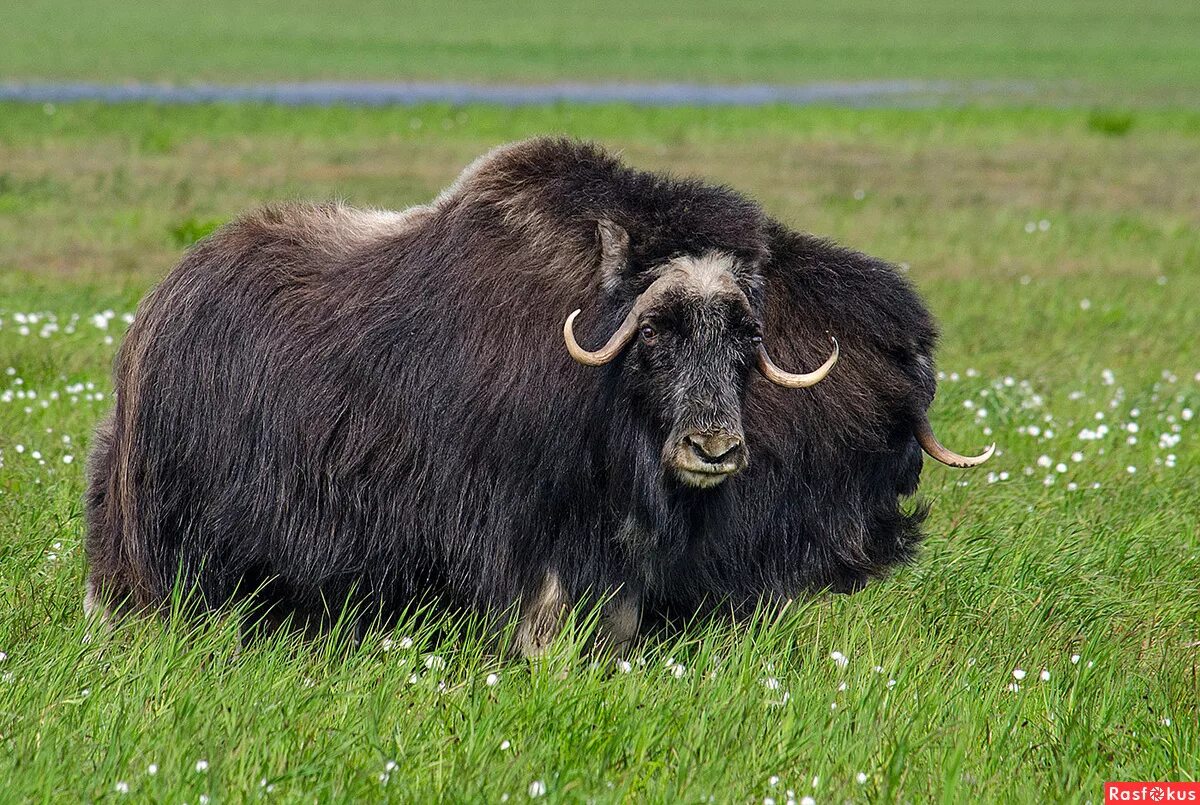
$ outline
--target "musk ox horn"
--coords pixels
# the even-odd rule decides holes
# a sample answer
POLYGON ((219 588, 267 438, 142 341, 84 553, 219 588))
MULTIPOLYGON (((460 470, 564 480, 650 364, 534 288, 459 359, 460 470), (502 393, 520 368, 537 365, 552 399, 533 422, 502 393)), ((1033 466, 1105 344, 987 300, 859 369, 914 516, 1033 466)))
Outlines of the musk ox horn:
POLYGON ((758 366, 762 374, 773 383, 788 388, 803 388, 812 386, 824 379, 839 358, 839 348, 836 338, 831 337, 833 350, 830 356, 821 367, 809 373, 796 374, 785 371, 776 365, 771 359, 764 345, 760 343, 758 351, 758 366))
POLYGON ((573 331, 573 322, 582 310, 577 309, 568 316, 563 327, 563 336, 569 354, 579 363, 590 366, 599 366, 612 362, 636 333, 640 310, 636 304, 621 325, 604 346, 595 351, 589 351, 581 347, 575 339, 573 331))
POLYGON ((995 443, 988 446, 981 454, 971 457, 960 455, 944 447, 935 436, 929 423, 927 415, 923 415, 917 425, 915 435, 920 446, 929 456, 942 463, 952 467, 961 468, 969 468, 981 465, 991 457, 995 449, 995 443))

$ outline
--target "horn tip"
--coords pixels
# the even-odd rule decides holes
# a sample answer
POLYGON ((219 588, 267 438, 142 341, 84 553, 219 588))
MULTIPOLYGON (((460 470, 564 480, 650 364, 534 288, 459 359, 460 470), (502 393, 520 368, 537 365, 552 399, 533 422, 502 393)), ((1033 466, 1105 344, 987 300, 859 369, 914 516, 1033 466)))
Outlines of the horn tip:
POLYGON ((993 442, 978 455, 967 459, 964 463, 957 465, 961 468, 971 468, 979 466, 988 461, 993 455, 997 444, 993 442))

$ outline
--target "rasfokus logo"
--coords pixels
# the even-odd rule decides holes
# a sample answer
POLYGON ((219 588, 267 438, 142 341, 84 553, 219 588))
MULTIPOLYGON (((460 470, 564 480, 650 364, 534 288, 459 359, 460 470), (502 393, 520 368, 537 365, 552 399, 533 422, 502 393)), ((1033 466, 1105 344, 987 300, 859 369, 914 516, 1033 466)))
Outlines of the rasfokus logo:
POLYGON ((1200 783, 1192 782, 1108 782, 1104 784, 1105 805, 1112 803, 1200 803, 1200 783))

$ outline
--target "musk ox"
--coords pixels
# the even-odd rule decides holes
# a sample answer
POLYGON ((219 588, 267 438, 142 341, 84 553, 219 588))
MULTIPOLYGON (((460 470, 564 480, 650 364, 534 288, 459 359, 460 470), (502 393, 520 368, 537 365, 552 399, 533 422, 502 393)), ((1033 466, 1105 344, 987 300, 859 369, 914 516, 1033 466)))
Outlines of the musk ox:
POLYGON ((203 611, 248 596, 268 612, 318 624, 351 606, 362 624, 387 622, 419 600, 478 613, 518 611, 517 648, 535 654, 554 636, 567 605, 601 601, 601 635, 618 644, 636 635, 643 612, 692 613, 718 606, 738 609, 821 589, 849 591, 914 554, 924 510, 900 503, 917 490, 924 452, 954 467, 981 463, 940 446, 926 418, 934 393, 935 324, 914 290, 889 264, 785 227, 731 189, 629 169, 593 144, 536 138, 498 148, 470 165, 434 202, 398 213, 356 210, 338 204, 276 206, 242 217, 193 247, 141 304, 115 363, 116 407, 98 430, 88 467, 86 607, 106 615, 162 609, 181 585, 203 611))

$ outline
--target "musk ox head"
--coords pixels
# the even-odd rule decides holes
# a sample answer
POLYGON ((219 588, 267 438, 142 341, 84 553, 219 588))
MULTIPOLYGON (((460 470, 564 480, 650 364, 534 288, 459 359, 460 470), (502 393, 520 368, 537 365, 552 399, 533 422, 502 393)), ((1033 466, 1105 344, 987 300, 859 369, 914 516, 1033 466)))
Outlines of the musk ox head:
MULTIPOLYGON (((710 251, 695 255, 679 255, 647 270, 648 286, 634 300, 623 321, 603 346, 591 352, 579 345, 572 329, 580 309, 569 314, 562 329, 567 350, 576 361, 589 366, 602 366, 622 357, 622 379, 632 403, 664 437, 661 459, 664 471, 690 487, 711 489, 747 467, 751 454, 742 425, 742 407, 750 373, 756 370, 774 384, 799 390, 822 381, 840 359, 836 338, 830 335, 831 351, 822 365, 808 373, 793 373, 780 368, 770 357, 757 299, 760 282, 756 269, 723 252, 710 251)), ((628 263, 629 235, 623 228, 609 221, 599 221, 601 286, 615 290, 628 263)), ((993 455, 994 444, 977 456, 962 456, 942 446, 924 414, 914 425, 913 437, 929 456, 949 466, 963 468, 980 465, 993 455)))
MULTIPOLYGON (((624 355, 623 370, 627 391, 636 408, 665 435, 661 455, 663 468, 687 486, 712 488, 747 466, 750 457, 743 430, 741 409, 749 374, 755 367, 774 383, 793 388, 807 387, 822 380, 838 360, 837 343, 832 341, 832 353, 821 367, 808 374, 792 374, 777 367, 768 355, 759 315, 752 301, 758 276, 727 253, 711 251, 698 255, 678 256, 650 269, 651 283, 635 300, 622 323, 601 348, 589 352, 577 343, 572 326, 580 311, 573 311, 564 324, 564 340, 572 358, 588 366, 600 366, 624 355)), ((623 228, 603 220, 599 226, 603 277, 608 281, 624 266, 629 237, 623 228)))

